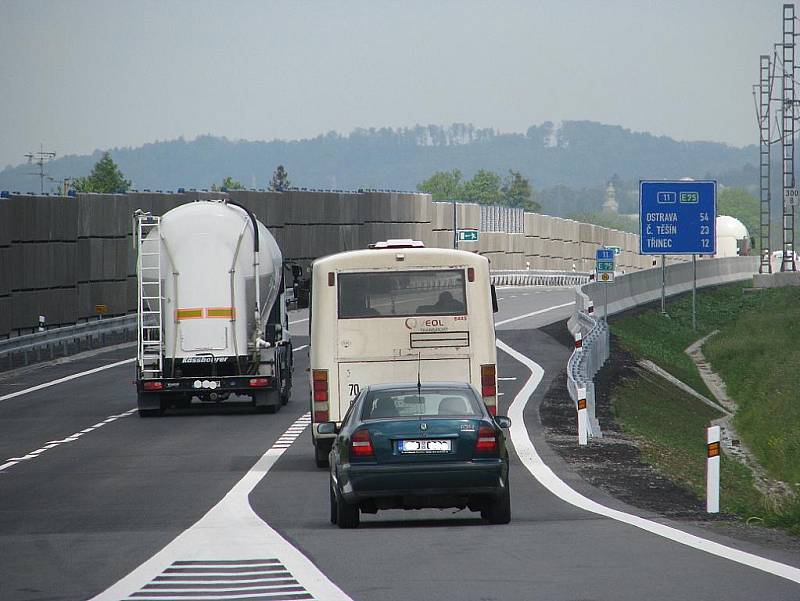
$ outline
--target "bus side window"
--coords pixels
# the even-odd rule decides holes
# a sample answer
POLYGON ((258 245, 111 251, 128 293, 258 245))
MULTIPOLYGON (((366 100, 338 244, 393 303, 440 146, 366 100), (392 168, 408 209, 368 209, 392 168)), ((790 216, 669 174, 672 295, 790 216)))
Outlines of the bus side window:
POLYGON ((491 297, 493 313, 497 313, 499 309, 498 308, 498 304, 496 291, 495 286, 496 285, 492 284, 490 286, 491 293, 491 297))

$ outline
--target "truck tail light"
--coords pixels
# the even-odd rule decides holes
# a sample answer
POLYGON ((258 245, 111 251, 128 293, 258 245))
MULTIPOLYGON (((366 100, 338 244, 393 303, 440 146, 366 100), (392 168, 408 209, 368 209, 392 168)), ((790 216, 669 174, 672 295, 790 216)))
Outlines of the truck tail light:
POLYGON ((329 421, 329 403, 328 370, 312 370, 313 420, 316 423, 321 423, 329 421))
POLYGON ((162 381, 145 381, 143 384, 143 389, 146 391, 158 391, 163 390, 164 386, 162 381))
POLYGON ((481 393, 484 402, 490 414, 497 415, 497 396, 496 373, 496 366, 493 364, 485 364, 481 366, 481 393))
POLYGON ((351 456, 358 457, 368 457, 374 455, 374 451, 368 429, 363 429, 355 432, 351 438, 351 456))
POLYGON ((265 387, 269 385, 269 378, 263 377, 258 378, 251 378, 249 381, 249 386, 254 388, 261 387, 265 387))
POLYGON ((498 449, 498 446, 495 432, 493 428, 489 426, 484 425, 479 428, 478 437, 476 442, 475 451, 477 453, 497 453, 498 449))

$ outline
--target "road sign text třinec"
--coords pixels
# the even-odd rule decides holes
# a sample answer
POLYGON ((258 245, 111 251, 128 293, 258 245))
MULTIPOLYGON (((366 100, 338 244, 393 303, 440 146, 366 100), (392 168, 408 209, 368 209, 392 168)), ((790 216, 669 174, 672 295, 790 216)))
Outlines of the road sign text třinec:
POLYGON ((716 181, 640 181, 640 255, 712 254, 716 253, 715 223, 716 217, 716 181))

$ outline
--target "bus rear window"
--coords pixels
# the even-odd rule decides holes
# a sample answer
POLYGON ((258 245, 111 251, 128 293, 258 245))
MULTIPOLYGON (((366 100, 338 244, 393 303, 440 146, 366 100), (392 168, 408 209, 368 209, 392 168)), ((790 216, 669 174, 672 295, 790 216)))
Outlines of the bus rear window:
POLYGON ((465 276, 463 269, 451 269, 447 270, 426 270, 379 272, 340 273, 338 277, 338 314, 340 319, 379 317, 433 316, 440 315, 461 315, 466 313, 465 276))

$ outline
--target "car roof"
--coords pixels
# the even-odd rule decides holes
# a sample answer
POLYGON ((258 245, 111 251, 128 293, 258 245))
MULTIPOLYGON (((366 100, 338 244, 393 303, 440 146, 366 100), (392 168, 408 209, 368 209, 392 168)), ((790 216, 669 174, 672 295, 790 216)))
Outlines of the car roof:
MULTIPOLYGON (((465 389, 472 390, 471 384, 465 382, 449 381, 441 381, 439 382, 423 382, 419 384, 419 390, 426 390, 447 388, 454 389, 465 389)), ((402 390, 416 391, 418 387, 417 382, 403 382, 399 383, 392 383, 372 384, 367 388, 371 391, 380 391, 393 390, 404 391, 402 390)))

